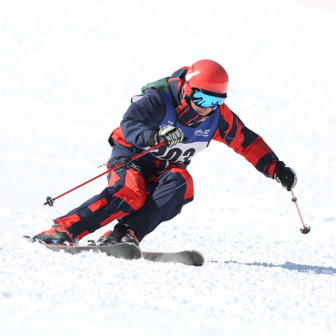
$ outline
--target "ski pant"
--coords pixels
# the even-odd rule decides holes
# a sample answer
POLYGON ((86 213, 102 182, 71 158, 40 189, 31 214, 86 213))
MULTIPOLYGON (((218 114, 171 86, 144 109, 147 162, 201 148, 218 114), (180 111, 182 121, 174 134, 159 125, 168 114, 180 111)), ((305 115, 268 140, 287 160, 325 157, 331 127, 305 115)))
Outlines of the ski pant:
MULTIPOLYGON (((148 234, 154 230, 160 223, 171 219, 181 212, 183 206, 193 200, 193 180, 184 165, 172 165, 165 169, 153 169, 153 167, 148 167, 141 158, 131 163, 108 174, 108 186, 100 194, 93 197, 77 208, 71 211, 67 214, 54 220, 55 223, 62 227, 67 229, 74 239, 81 239, 87 235, 108 224, 116 219, 123 219, 129 226, 140 241, 148 234)), ((112 157, 108 163, 108 169, 122 162, 124 158, 116 159, 112 157)))

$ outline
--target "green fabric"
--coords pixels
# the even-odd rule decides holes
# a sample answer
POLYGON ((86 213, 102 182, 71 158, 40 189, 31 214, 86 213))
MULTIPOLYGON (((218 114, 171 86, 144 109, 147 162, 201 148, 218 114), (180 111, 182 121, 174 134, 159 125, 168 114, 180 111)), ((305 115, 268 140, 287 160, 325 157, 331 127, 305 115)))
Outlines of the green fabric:
POLYGON ((141 94, 143 95, 147 89, 154 87, 161 93, 165 93, 170 92, 170 87, 168 83, 168 81, 170 77, 166 77, 151 83, 149 83, 141 88, 141 94))

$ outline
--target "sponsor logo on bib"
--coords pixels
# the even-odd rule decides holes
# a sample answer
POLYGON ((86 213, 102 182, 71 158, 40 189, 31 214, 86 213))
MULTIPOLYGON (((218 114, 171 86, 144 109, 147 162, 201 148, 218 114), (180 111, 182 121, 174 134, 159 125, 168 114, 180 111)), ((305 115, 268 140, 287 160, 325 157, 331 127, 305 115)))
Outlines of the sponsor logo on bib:
POLYGON ((210 130, 203 130, 205 131, 201 130, 196 130, 194 134, 197 136, 199 136, 208 137, 209 135, 210 130))

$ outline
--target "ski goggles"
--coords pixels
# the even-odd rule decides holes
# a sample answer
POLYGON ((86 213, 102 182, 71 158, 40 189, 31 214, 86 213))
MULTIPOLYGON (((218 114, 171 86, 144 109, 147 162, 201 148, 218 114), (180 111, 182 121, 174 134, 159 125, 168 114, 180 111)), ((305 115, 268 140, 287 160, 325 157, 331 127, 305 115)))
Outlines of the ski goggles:
POLYGON ((201 91, 197 91, 192 95, 191 99, 196 106, 203 108, 210 107, 214 110, 216 110, 219 106, 223 104, 226 98, 219 97, 208 95, 201 91))

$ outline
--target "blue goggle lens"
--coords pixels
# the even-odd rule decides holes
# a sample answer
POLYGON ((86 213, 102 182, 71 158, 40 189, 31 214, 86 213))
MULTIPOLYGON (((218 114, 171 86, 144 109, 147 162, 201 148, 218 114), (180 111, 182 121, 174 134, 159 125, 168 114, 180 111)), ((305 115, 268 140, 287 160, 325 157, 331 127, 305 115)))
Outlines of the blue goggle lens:
POLYGON ((205 94, 203 92, 199 91, 198 91, 196 92, 195 92, 192 98, 192 101, 199 107, 203 108, 210 107, 214 110, 217 109, 218 106, 223 104, 225 100, 225 98, 216 97, 205 94))

